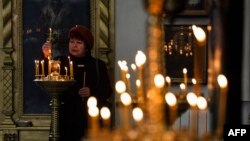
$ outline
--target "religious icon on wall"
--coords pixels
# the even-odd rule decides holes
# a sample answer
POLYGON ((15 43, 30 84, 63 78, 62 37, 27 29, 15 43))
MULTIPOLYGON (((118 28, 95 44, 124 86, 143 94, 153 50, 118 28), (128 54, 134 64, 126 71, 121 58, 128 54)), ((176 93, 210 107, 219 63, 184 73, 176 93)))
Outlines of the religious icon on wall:
MULTIPOLYGON (((196 64, 199 63, 199 68, 198 68, 201 74, 201 79, 200 77, 197 81, 201 83, 205 83, 206 82, 207 66, 207 46, 208 42, 207 41, 204 45, 200 46, 194 36, 192 28, 192 25, 165 25, 164 32, 165 30, 165 35, 164 39, 165 43, 164 45, 165 55, 165 61, 166 71, 167 75, 171 78, 172 82, 183 82, 183 69, 186 68, 189 82, 191 82, 191 79, 194 78, 194 69, 196 64), (199 56, 198 61, 196 59, 195 61, 195 56, 199 56)), ((201 25, 199 26, 207 32, 206 27, 206 25, 201 25)))

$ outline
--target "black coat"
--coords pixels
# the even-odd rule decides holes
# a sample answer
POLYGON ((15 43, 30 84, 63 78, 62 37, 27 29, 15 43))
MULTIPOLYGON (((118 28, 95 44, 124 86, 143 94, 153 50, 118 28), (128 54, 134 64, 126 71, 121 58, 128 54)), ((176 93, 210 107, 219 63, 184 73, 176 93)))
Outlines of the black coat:
MULTIPOLYGON (((72 86, 64 93, 61 96, 61 100, 62 104, 60 108, 59 124, 60 136, 60 141, 77 141, 86 134, 86 130, 88 127, 88 115, 86 101, 87 103, 87 98, 82 99, 78 93, 79 89, 83 87, 84 71, 86 72, 85 86, 90 88, 91 96, 95 96, 97 98, 99 110, 102 106, 106 106, 110 108, 112 107, 109 101, 112 94, 112 89, 108 75, 106 65, 104 62, 89 55, 88 56, 79 58, 74 57, 70 56, 71 61, 73 61, 74 78, 77 82, 72 86), (80 67, 83 66, 85 67, 80 67)), ((61 61, 61 74, 64 75, 65 73, 64 69, 65 67, 69 68, 69 61, 67 56, 56 58, 61 61)))

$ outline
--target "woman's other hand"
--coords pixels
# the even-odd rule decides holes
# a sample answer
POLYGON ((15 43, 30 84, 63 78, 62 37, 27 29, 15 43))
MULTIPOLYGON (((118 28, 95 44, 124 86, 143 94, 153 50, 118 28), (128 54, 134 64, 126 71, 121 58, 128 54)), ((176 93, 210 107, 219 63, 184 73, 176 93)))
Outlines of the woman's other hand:
POLYGON ((85 97, 89 97, 90 95, 90 89, 88 87, 84 87, 79 90, 79 95, 84 98, 85 97))

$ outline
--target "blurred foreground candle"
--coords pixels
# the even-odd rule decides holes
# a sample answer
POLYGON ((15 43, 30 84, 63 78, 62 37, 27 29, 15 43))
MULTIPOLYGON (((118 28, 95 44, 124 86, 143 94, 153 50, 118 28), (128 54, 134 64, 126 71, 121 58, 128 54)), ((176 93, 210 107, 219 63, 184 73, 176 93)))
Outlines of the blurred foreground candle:
POLYGON ((130 121, 131 117, 130 112, 130 106, 132 101, 131 96, 127 93, 125 92, 121 94, 120 97, 121 101, 123 105, 120 109, 122 110, 121 113, 121 117, 123 124, 123 126, 125 130, 129 130, 130 128, 130 121))
POLYGON ((183 70, 184 79, 184 83, 187 89, 188 78, 187 73, 187 69, 185 67, 183 70))
POLYGON ((177 117, 177 108, 178 110, 177 100, 176 96, 171 92, 167 92, 165 95, 165 100, 166 102, 169 106, 169 118, 170 124, 171 124, 173 125, 175 120, 177 117))
POLYGON ((97 107, 93 106, 91 107, 89 107, 88 111, 90 118, 91 122, 90 120, 90 127, 89 125, 90 129, 90 130, 93 134, 93 132, 96 133, 98 132, 99 128, 99 109, 97 107))
POLYGON ((97 107, 97 99, 94 97, 92 96, 88 98, 87 103, 88 108, 88 112, 90 119, 89 118, 90 122, 90 126, 89 126, 91 136, 92 135, 98 133, 99 127, 99 109, 97 107))
POLYGON ((126 75, 128 70, 127 63, 127 62, 123 60, 124 61, 118 61, 118 64, 121 70, 121 79, 126 85, 127 87, 127 82, 126 75))
POLYGON ((220 89, 219 106, 218 112, 217 116, 218 115, 217 127, 217 131, 216 132, 219 138, 221 138, 223 134, 223 129, 225 122, 226 110, 227 92, 228 87, 227 89, 228 84, 227 79, 224 75, 220 74, 219 76, 218 74, 217 81, 218 82, 220 89))
POLYGON ((120 94, 126 91, 126 86, 124 82, 120 80, 116 82, 115 88, 118 94, 119 93, 120 94))
POLYGON ((186 90, 185 92, 186 88, 186 85, 183 83, 180 84, 181 94, 185 94, 186 90))
POLYGON ((166 78, 167 86, 168 84, 167 89, 167 91, 170 91, 171 89, 171 79, 168 75, 166 78))
POLYGON ((88 108, 93 107, 97 107, 97 99, 93 96, 92 96, 88 98, 87 104, 88 108))
POLYGON ((138 52, 137 50, 137 53, 135 57, 135 62, 138 69, 137 72, 137 80, 139 81, 140 85, 137 85, 136 90, 136 94, 138 99, 138 103, 141 108, 145 107, 143 105, 145 102, 144 81, 143 82, 144 74, 143 76, 144 70, 144 65, 146 61, 146 56, 143 52, 139 50, 138 52))
POLYGON ((198 42, 197 41, 198 45, 202 46, 205 45, 206 38, 206 34, 204 30, 202 28, 195 25, 192 25, 192 28, 194 35, 198 42))
POLYGON ((131 87, 130 80, 130 74, 127 73, 126 75, 127 85, 127 89, 129 90, 127 90, 130 95, 132 95, 131 87))
POLYGON ((140 124, 143 118, 143 112, 141 108, 137 107, 135 107, 132 112, 133 117, 136 122, 136 124, 139 128, 140 126, 140 124))
POLYGON ((111 114, 109 109, 106 107, 102 107, 100 111, 101 116, 103 120, 103 125, 104 129, 109 129, 110 127, 110 118, 111 114))
POLYGON ((186 98, 188 102, 191 107, 191 115, 190 119, 191 121, 190 130, 190 134, 192 135, 196 135, 197 131, 197 121, 198 117, 196 116, 198 116, 198 112, 196 107, 197 103, 197 97, 195 93, 191 92, 189 92, 186 97, 186 98))
POLYGON ((198 92, 197 86, 197 82, 195 78, 191 78, 193 79, 191 80, 193 84, 193 90, 195 94, 196 92, 196 95, 198 95, 197 91, 198 92))
POLYGON ((197 107, 198 107, 200 111, 199 112, 201 117, 200 118, 201 128, 198 130, 204 130, 202 131, 201 132, 201 133, 205 133, 207 132, 206 128, 207 130, 207 120, 206 116, 207 112, 207 101, 204 97, 200 96, 197 98, 197 107))

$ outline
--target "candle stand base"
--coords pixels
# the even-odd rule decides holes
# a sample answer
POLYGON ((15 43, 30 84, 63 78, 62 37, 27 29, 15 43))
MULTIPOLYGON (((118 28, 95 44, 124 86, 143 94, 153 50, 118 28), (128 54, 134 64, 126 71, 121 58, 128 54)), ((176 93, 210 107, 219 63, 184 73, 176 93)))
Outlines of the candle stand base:
POLYGON ((72 85, 75 83, 75 80, 54 81, 48 80, 49 81, 37 80, 36 78, 35 82, 50 95, 51 95, 51 105, 50 103, 51 111, 51 121, 50 128, 49 141, 58 141, 60 140, 59 129, 59 116, 60 100, 59 96, 65 91, 72 85))

